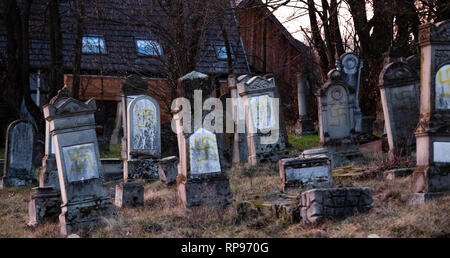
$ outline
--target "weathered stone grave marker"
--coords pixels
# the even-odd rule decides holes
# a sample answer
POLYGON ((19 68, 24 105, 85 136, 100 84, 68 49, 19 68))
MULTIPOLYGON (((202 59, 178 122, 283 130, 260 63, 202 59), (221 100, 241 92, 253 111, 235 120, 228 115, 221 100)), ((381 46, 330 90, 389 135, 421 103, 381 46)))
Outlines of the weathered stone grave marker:
POLYGON ((293 188, 300 190, 301 192, 316 188, 333 188, 335 187, 331 172, 331 163, 328 157, 324 155, 319 155, 309 158, 293 158, 283 159, 279 161, 279 169, 281 182, 280 187, 283 192, 293 188))
POLYGON ((178 165, 179 161, 178 157, 174 156, 164 158, 159 161, 158 168, 158 172, 160 180, 168 185, 176 182, 176 178, 178 174, 178 165))
POLYGON ((411 189, 413 193, 411 203, 422 203, 432 198, 450 193, 450 81, 450 19, 436 24, 427 24, 419 27, 419 43, 421 50, 421 86, 420 109, 420 119, 415 133, 417 150, 417 165, 413 175, 411 189))
POLYGON ((5 156, 4 173, 0 183, 0 188, 3 188, 15 186, 25 186, 31 184, 36 181, 34 173, 33 160, 35 130, 33 126, 30 122, 22 120, 17 120, 10 124, 7 130, 7 134, 5 150, 5 156))
POLYGON ((332 161, 332 167, 338 167, 349 163, 362 157, 355 140, 355 121, 354 117, 355 109, 355 90, 343 80, 343 73, 337 70, 332 70, 329 74, 329 79, 319 90, 317 94, 319 109, 320 141, 320 148, 309 150, 303 152, 303 157, 309 157, 320 154, 328 154, 332 161))
POLYGON ((248 163, 253 166, 262 161, 278 162, 282 158, 286 157, 286 144, 285 139, 280 132, 279 105, 275 98, 275 82, 274 78, 266 80, 258 76, 252 77, 246 75, 238 77, 237 85, 238 91, 243 101, 246 127, 248 152, 248 163))
POLYGON ((59 217, 61 235, 65 236, 70 233, 81 229, 85 229, 93 226, 99 222, 101 217, 107 217, 115 214, 115 209, 107 193, 103 180, 103 171, 100 159, 98 143, 96 136, 94 114, 96 110, 95 100, 92 99, 84 103, 75 99, 68 97, 67 88, 63 88, 50 104, 44 106, 44 117, 50 124, 50 129, 55 150, 62 201, 61 207, 62 211, 59 217))
MULTIPOLYGON (((172 107, 174 114, 174 118, 178 141, 179 153, 179 160, 177 182, 178 193, 181 203, 184 207, 190 208, 196 206, 224 206, 232 202, 228 177, 222 167, 223 165, 221 152, 223 147, 218 144, 215 132, 211 132, 201 126, 203 124, 191 123, 191 108, 190 103, 200 102, 204 104, 204 100, 212 96, 212 91, 211 82, 209 76, 194 71, 179 79, 179 96, 184 99, 179 99, 175 107, 172 107), (194 98, 199 92, 201 97, 194 98)), ((208 114, 204 112, 196 110, 197 114, 203 121, 208 114)))
POLYGON ((415 142, 414 131, 419 120, 420 84, 419 77, 414 68, 410 66, 404 58, 397 58, 385 66, 380 74, 379 82, 385 122, 390 152, 391 159, 396 155, 409 155, 414 148, 415 142))

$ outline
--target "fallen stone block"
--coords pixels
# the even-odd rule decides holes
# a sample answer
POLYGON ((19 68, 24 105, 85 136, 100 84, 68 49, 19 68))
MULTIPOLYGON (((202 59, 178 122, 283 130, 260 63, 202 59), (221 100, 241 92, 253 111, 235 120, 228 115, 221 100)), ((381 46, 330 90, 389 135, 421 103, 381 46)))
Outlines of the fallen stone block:
POLYGON ((372 207, 373 202, 371 189, 367 188, 361 188, 358 187, 354 188, 322 189, 316 189, 310 190, 301 194, 300 203, 300 218, 307 223, 311 223, 313 224, 322 222, 326 219, 339 218, 343 218, 360 213, 369 211, 372 207))
POLYGON ((28 206, 28 211, 29 219, 28 226, 36 227, 44 222, 57 222, 60 214, 61 214, 61 195, 59 190, 56 190, 51 187, 37 187, 32 189, 31 197, 28 206))
POLYGON ((386 171, 384 172, 386 180, 393 180, 397 178, 405 177, 409 176, 413 174, 414 170, 413 168, 404 168, 400 169, 394 169, 386 171))

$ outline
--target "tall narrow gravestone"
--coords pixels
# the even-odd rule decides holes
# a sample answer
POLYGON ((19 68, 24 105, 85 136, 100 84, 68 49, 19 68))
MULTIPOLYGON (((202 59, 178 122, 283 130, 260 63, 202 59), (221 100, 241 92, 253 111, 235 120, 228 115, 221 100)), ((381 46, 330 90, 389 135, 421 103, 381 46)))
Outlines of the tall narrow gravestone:
POLYGON ((62 211, 59 217, 61 234, 66 235, 78 230, 88 228, 93 226, 100 221, 101 217, 115 215, 115 209, 111 202, 104 185, 103 176, 103 170, 100 160, 99 149, 96 135, 94 114, 96 110, 95 100, 92 99, 84 103, 72 98, 67 97, 67 89, 63 88, 58 94, 49 104, 44 106, 44 117, 50 124, 50 128, 56 157, 62 201, 61 207, 62 211))
POLYGON ((424 25, 419 28, 419 42, 421 50, 421 85, 420 108, 420 119, 415 133, 417 145, 417 165, 413 175, 411 188, 415 201, 422 202, 435 196, 439 196, 450 191, 450 81, 450 19, 436 24, 428 24, 424 25))
POLYGON ((260 162, 265 161, 277 162, 286 156, 286 145, 285 138, 280 134, 279 104, 278 99, 275 99, 275 82, 273 78, 266 80, 258 76, 252 77, 246 75, 238 77, 237 86, 238 90, 243 102, 247 137, 248 155, 248 163, 253 166, 260 162))
POLYGON ((195 123, 190 122, 192 113, 191 104, 203 104, 205 100, 212 96, 212 86, 210 78, 206 75, 194 71, 179 79, 178 91, 180 98, 176 101, 176 105, 172 107, 174 114, 175 128, 177 133, 179 153, 179 160, 177 181, 177 185, 179 197, 183 206, 188 208, 198 206, 224 206, 232 202, 228 176, 224 172, 221 152, 224 147, 218 144, 216 133, 203 127, 202 122, 208 114, 201 110, 195 110, 194 119, 195 123))
POLYGON ((297 74, 298 92, 299 119, 296 128, 296 135, 300 136, 316 134, 315 129, 313 122, 310 118, 308 114, 308 106, 307 102, 308 96, 308 85, 307 80, 305 75, 299 73, 297 74))
POLYGON ((415 142, 414 131, 417 125, 419 118, 420 86, 419 77, 414 68, 410 66, 404 58, 399 58, 387 64, 380 73, 379 82, 385 122, 388 139, 391 159, 396 155, 409 155, 415 148, 415 142))
POLYGON ((343 80, 343 73, 337 70, 332 70, 329 74, 329 79, 319 90, 317 94, 319 110, 320 140, 320 149, 307 150, 302 154, 307 157, 322 154, 327 154, 331 158, 333 167, 337 167, 348 164, 354 160, 362 157, 355 142, 355 122, 354 118, 355 106, 355 90, 343 80))
POLYGON ((125 171, 125 178, 130 178, 134 179, 139 178, 158 178, 158 161, 161 157, 161 140, 160 109, 156 100, 148 96, 136 96, 136 98, 129 103, 127 111, 127 159, 124 165, 125 171))
POLYGON ((30 122, 22 120, 17 120, 10 124, 7 130, 6 147, 4 169, 4 174, 0 182, 0 188, 15 186, 25 186, 31 184, 36 180, 34 175, 33 160, 33 151, 35 132, 33 125, 30 122))

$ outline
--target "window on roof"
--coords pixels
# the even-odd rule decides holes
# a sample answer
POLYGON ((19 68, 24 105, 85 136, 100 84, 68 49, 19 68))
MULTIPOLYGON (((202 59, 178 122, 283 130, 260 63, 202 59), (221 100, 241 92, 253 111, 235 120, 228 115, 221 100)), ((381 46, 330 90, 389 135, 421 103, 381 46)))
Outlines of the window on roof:
MULTIPOLYGON (((216 56, 218 60, 227 60, 228 58, 227 52, 226 50, 226 46, 215 46, 216 56)), ((234 58, 234 56, 233 49, 234 48, 230 47, 230 51, 232 56, 231 57, 233 60, 234 58)))
POLYGON ((136 42, 137 51, 139 55, 146 56, 158 56, 163 55, 163 51, 162 47, 158 42, 153 40, 149 40, 137 39, 136 42))
POLYGON ((88 54, 101 54, 99 53, 105 54, 106 52, 106 47, 104 38, 100 36, 84 36, 82 40, 82 52, 88 54))

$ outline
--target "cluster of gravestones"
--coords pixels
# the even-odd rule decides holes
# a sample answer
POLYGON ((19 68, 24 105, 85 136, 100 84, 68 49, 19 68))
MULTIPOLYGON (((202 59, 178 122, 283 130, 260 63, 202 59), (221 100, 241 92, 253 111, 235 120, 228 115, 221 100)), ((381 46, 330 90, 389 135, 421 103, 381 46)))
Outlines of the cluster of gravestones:
MULTIPOLYGON (((116 186, 114 206, 104 185, 104 175, 95 128, 95 99, 83 102, 72 98, 66 87, 43 108, 46 121, 45 155, 42 161, 38 187, 33 189, 29 206, 29 225, 35 226, 45 220, 59 218, 61 234, 66 235, 97 223, 101 217, 115 216, 117 208, 138 206, 144 204, 144 186, 135 179, 159 179, 168 184, 176 183, 180 202, 183 207, 190 208, 198 206, 226 206, 232 202, 229 179, 225 171, 233 163, 246 163, 253 167, 262 162, 278 162, 282 191, 292 188, 301 190, 298 203, 300 217, 307 222, 315 222, 328 217, 340 217, 369 210, 372 203, 372 194, 369 188, 335 188, 331 173, 332 169, 362 158, 358 146, 357 135, 368 132, 371 118, 363 117, 358 104, 359 86, 362 62, 355 54, 347 53, 338 60, 336 69, 330 71, 328 80, 317 92, 320 134, 320 148, 305 151, 297 158, 287 158, 286 143, 275 96, 276 88, 274 79, 230 75, 228 82, 231 98, 231 109, 221 115, 232 118, 233 133, 208 129, 190 119, 192 113, 203 121, 209 119, 211 114, 204 109, 192 111, 189 103, 199 102, 197 91, 201 92, 201 103, 214 96, 210 77, 194 71, 180 78, 178 84, 179 99, 172 105, 173 125, 177 135, 179 156, 162 158, 160 110, 157 101, 147 95, 148 83, 135 76, 129 77, 122 86, 122 124, 124 135, 122 141, 123 181, 116 186), (266 139, 275 136, 275 140, 267 144, 266 139)), ((420 30, 421 66, 417 69, 417 58, 389 58, 380 76, 380 86, 391 156, 403 153, 400 148, 416 146, 417 166, 412 177, 413 201, 423 201, 450 192, 450 67, 450 21, 422 26, 420 30)), ((35 129, 28 121, 15 121, 8 127, 4 173, 0 183, 2 187, 28 185, 34 181, 33 154, 34 139, 35 129)), ((306 110, 305 79, 299 77, 299 131, 303 134, 313 134, 314 128, 306 110)))

